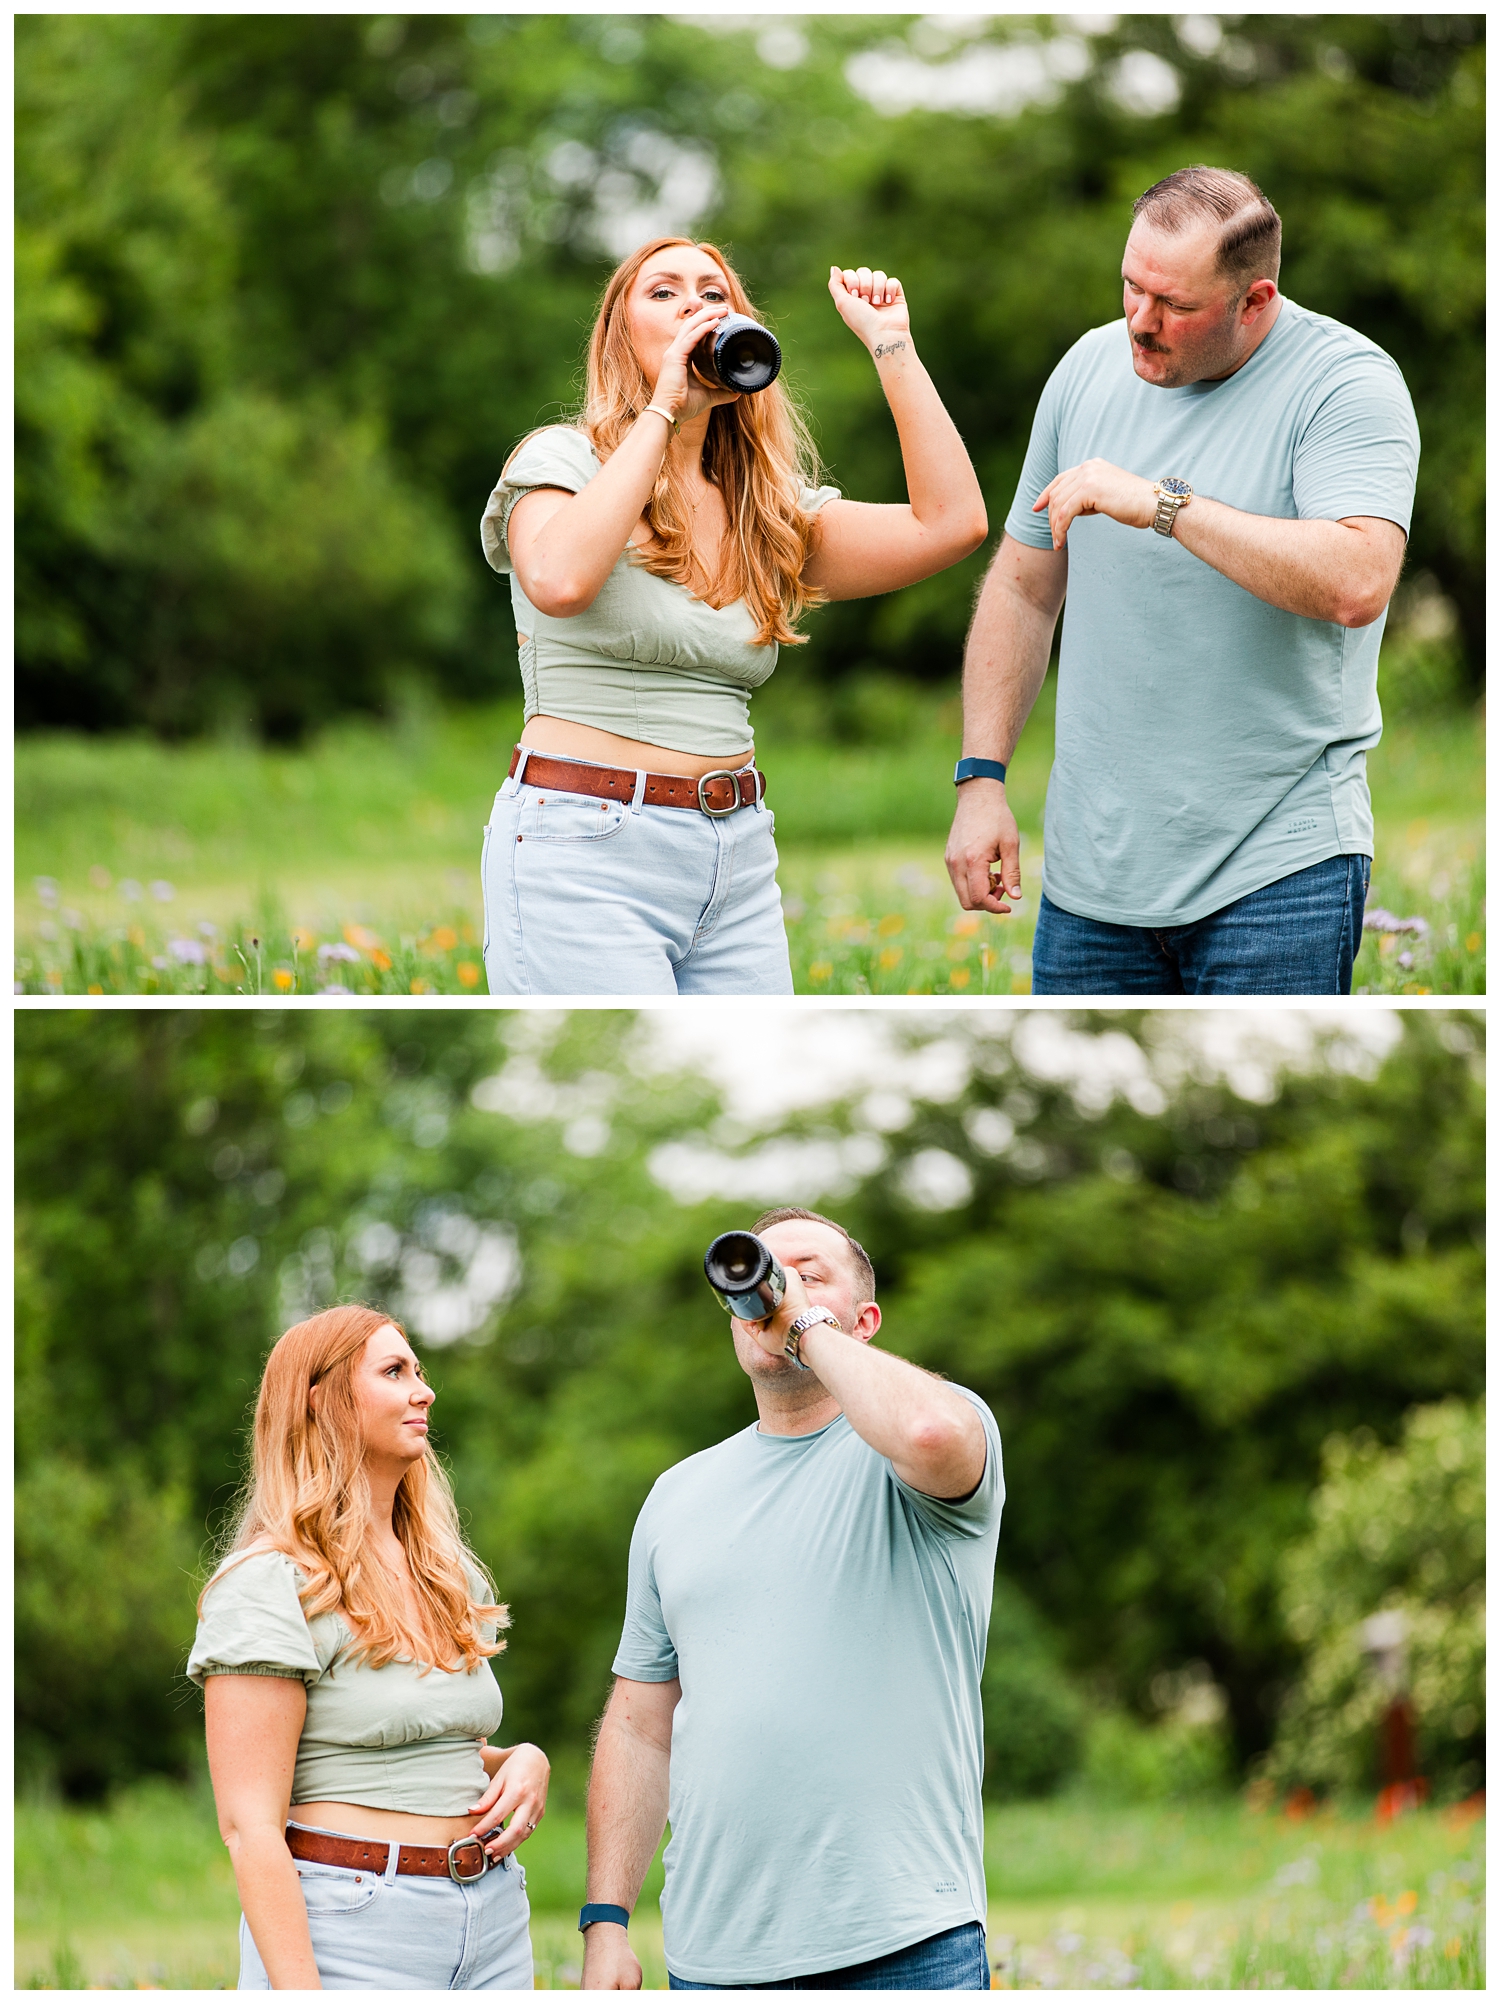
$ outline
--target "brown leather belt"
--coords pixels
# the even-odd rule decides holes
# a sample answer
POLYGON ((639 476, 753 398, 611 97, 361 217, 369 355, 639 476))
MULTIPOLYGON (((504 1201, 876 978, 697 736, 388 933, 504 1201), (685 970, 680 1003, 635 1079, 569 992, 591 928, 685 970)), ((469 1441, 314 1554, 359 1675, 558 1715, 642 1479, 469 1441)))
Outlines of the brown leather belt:
MULTIPOLYGON (((285 1839, 294 1857, 310 1862, 366 1871, 383 1877, 388 1867, 389 1844, 311 1831, 288 1825, 285 1839)), ((399 1875, 449 1877, 462 1884, 482 1877, 493 1865, 479 1839, 466 1836, 445 1847, 400 1846, 396 1870, 399 1875)))
MULTIPOLYGON (((727 769, 711 772, 696 780, 684 775, 646 774, 642 804, 693 809, 718 819, 765 798, 765 775, 751 765, 737 772, 727 769)), ((614 768, 545 756, 532 751, 527 755, 523 783, 608 800, 634 801, 638 775, 635 769, 614 768)), ((517 745, 513 753, 508 776, 514 776, 526 748, 517 745)))

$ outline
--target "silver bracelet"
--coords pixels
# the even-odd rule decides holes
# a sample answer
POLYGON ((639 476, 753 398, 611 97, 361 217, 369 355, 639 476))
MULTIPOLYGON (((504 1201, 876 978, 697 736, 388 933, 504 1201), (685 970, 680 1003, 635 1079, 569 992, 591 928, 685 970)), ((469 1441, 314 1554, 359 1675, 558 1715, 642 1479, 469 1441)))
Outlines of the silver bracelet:
POLYGON ((650 412, 663 416, 669 424, 674 434, 678 433, 680 429, 679 421, 662 407, 649 403, 641 413, 643 415, 650 412))

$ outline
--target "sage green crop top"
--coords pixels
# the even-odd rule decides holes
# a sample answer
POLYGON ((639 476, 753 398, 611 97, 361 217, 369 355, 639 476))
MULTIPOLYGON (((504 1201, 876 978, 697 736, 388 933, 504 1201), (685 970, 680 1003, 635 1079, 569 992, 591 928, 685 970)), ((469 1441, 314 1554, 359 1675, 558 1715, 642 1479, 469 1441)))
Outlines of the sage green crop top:
MULTIPOLYGON (((748 697, 775 669, 779 648, 754 644, 755 625, 743 600, 715 610, 678 583, 647 572, 626 548, 590 607, 566 619, 549 617, 531 605, 513 571, 505 538, 510 511, 524 493, 543 486, 578 492, 600 471, 601 462, 583 431, 552 425, 523 443, 492 493, 481 523, 482 546, 491 568, 510 575, 523 685, 526 720, 540 713, 689 754, 729 758, 752 747, 748 697)), ((838 488, 803 488, 802 507, 814 513, 839 494, 838 488)))
MULTIPOLYGON (((487 1659, 470 1672, 424 1668, 405 1658, 376 1669, 351 1659, 355 1637, 347 1623, 333 1612, 306 1619, 297 1595, 307 1576, 280 1551, 266 1551, 222 1566, 208 1588, 186 1674, 200 1685, 215 1673, 301 1678, 307 1686, 307 1714, 297 1750, 291 1802, 333 1801, 426 1815, 460 1817, 476 1806, 487 1784, 479 1742, 499 1732, 503 1707, 501 1693, 487 1659)), ((484 1582, 474 1575, 469 1589, 476 1600, 490 1599, 484 1582)))

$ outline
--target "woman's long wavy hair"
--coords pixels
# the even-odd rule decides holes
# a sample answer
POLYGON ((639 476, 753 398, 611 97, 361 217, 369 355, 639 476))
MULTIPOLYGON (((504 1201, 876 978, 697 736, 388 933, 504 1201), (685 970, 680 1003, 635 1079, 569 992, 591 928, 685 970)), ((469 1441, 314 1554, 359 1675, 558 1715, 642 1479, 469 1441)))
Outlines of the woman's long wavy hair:
MULTIPOLYGON (((634 552, 644 569, 690 588, 707 603, 722 608, 743 599, 756 623, 756 644, 806 644, 793 624, 804 610, 824 600, 802 580, 816 544, 817 518, 802 507, 801 489, 818 484, 818 457, 809 430, 780 378, 765 389, 711 410, 702 458, 703 470, 723 494, 730 529, 716 576, 707 573, 695 557, 680 456, 669 449, 647 506, 646 518, 656 541, 650 550, 634 552)), ((723 271, 732 310, 761 319, 734 269, 717 245, 675 236, 654 238, 620 263, 604 289, 588 350, 585 406, 578 419, 602 461, 607 459, 651 400, 653 389, 630 338, 626 303, 631 285, 647 261, 674 247, 691 247, 714 259, 723 271)))
POLYGON ((476 1602, 470 1594, 466 1565, 490 1583, 485 1569, 466 1545, 448 1478, 430 1451, 406 1470, 396 1491, 391 1525, 405 1552, 420 1611, 420 1626, 414 1631, 390 1573, 369 1551, 370 1497, 353 1373, 370 1337, 383 1327, 401 1328, 390 1316, 365 1305, 331 1308, 286 1330, 270 1352, 258 1394, 253 1424, 251 1476, 226 1542, 224 1559, 271 1546, 289 1556, 308 1576, 299 1596, 307 1617, 338 1611, 355 1631, 358 1656, 374 1669, 401 1657, 449 1669, 459 1655, 467 1672, 506 1646, 481 1639, 478 1622, 508 1626, 508 1611, 492 1599, 476 1602), (316 1411, 310 1397, 313 1386, 321 1387, 316 1411))

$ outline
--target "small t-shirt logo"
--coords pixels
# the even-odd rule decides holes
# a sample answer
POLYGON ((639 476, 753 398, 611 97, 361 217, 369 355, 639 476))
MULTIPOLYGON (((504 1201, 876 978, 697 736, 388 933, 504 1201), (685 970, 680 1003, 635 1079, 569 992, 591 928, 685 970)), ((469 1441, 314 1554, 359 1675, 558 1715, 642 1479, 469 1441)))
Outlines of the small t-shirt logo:
POLYGON ((1297 834, 1315 832, 1318 826, 1317 819, 1304 817, 1288 823, 1286 833, 1297 834))
POLYGON ((949 1894, 956 1893, 959 1889, 957 1883, 949 1878, 937 1882, 934 1889, 937 1894, 949 1894))

